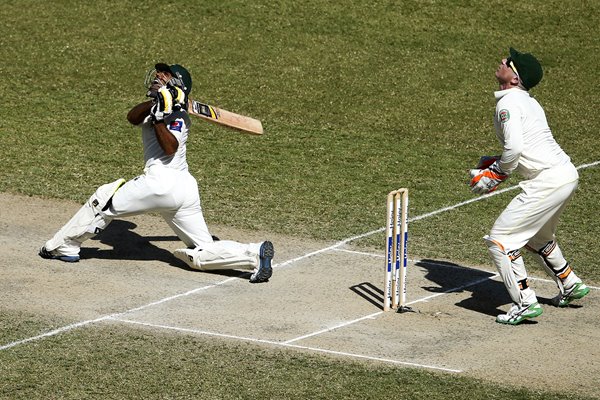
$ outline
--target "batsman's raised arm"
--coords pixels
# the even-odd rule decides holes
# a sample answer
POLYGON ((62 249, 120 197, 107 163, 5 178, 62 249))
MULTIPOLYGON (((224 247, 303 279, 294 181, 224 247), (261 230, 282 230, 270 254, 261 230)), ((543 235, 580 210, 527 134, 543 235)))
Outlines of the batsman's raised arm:
POLYGON ((179 144, 177 139, 171 132, 163 121, 154 124, 155 135, 160 146, 162 148, 166 155, 171 156, 175 154, 178 148, 179 144))
POLYGON ((165 153, 166 155, 171 156, 176 152, 179 145, 177 138, 173 135, 167 127, 164 121, 165 115, 163 102, 159 102, 155 101, 147 101, 134 106, 128 113, 127 118, 130 123, 137 126, 143 123, 153 124, 154 132, 158 143, 165 153))
POLYGON ((150 108, 151 110, 154 101, 150 100, 149 101, 143 102, 135 106, 128 112, 127 116, 127 120, 133 125, 137 125, 141 124, 150 113, 150 108))

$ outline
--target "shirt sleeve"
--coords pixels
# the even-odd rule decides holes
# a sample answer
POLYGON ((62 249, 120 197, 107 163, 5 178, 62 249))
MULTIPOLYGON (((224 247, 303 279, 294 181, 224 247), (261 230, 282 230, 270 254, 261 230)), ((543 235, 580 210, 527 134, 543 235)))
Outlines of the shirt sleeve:
POLYGON ((507 104, 503 102, 499 102, 496 108, 496 115, 495 115, 497 134, 500 141, 503 147, 502 155, 499 161, 499 165, 503 172, 507 174, 511 173, 517 168, 524 144, 523 135, 522 113, 517 105, 507 104))
POLYGON ((166 120, 166 125, 169 131, 175 136, 179 143, 183 143, 184 132, 187 132, 187 127, 183 118, 176 118, 174 119, 166 120))

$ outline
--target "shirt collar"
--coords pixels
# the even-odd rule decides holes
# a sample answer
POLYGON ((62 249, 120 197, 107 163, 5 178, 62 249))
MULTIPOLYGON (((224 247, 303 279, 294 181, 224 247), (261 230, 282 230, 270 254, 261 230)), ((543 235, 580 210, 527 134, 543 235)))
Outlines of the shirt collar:
POLYGON ((530 94, 526 91, 516 87, 511 88, 503 90, 495 91, 494 94, 496 101, 500 100, 501 98, 510 93, 519 92, 528 95, 530 94))

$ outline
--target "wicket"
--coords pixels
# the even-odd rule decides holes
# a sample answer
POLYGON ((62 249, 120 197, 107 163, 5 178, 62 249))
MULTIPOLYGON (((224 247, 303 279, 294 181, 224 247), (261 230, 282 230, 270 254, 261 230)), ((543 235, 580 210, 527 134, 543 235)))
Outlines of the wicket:
POLYGON ((386 236, 386 256, 385 275, 384 298, 383 310, 387 311, 391 309, 396 309, 401 312, 408 308, 405 305, 406 299, 407 246, 408 236, 408 188, 403 188, 390 192, 387 197, 386 236))

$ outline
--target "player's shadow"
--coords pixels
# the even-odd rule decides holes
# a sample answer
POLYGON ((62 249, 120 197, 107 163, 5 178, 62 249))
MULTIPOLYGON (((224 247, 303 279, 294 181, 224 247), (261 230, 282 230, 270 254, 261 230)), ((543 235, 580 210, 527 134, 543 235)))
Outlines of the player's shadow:
MULTIPOLYGON (((125 220, 114 220, 105 230, 91 240, 85 243, 81 249, 80 254, 81 259, 98 259, 121 260, 150 261, 156 261, 163 262, 171 266, 191 271, 198 271, 190 268, 187 264, 175 257, 171 251, 156 246, 151 242, 176 241, 181 241, 176 235, 164 236, 142 236, 135 232, 136 224, 125 220), (112 248, 104 249, 89 246, 95 241, 97 241, 112 248)), ((233 270, 217 270, 213 271, 202 271, 205 273, 236 277, 249 277, 251 273, 245 271, 233 270)), ((181 248, 185 247, 185 243, 181 242, 181 248)))
POLYGON ((424 278, 435 285, 422 286, 427 291, 434 293, 458 293, 469 292, 470 296, 456 303, 457 306, 495 317, 499 314, 506 313, 506 305, 512 302, 502 281, 491 279, 497 274, 474 269, 457 264, 445 261, 425 259, 415 263, 415 267, 421 269, 424 273, 424 278))
POLYGON ((83 244, 80 253, 81 259, 103 259, 126 260, 150 261, 154 260, 164 262, 171 265, 181 266, 182 262, 176 258, 170 251, 160 248, 151 243, 158 241, 180 241, 175 235, 171 236, 156 236, 152 237, 142 236, 135 232, 136 224, 125 220, 114 220, 106 229, 91 240, 83 244), (110 249, 103 249, 95 247, 90 247, 95 240, 110 247, 110 249))

